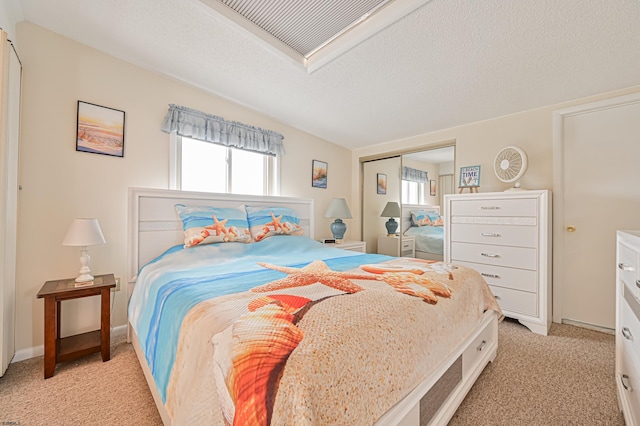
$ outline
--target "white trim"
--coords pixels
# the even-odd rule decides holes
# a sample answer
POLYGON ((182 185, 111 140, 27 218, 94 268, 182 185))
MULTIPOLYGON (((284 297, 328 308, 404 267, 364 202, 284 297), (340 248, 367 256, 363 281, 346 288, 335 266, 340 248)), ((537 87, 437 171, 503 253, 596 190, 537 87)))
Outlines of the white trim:
POLYGON ((553 186, 554 190, 553 197, 553 288, 553 321, 558 323, 562 322, 562 305, 563 273, 564 261, 563 257, 564 249, 564 161, 564 142, 563 138, 564 128, 564 118, 577 115, 615 108, 640 102, 640 93, 634 93, 557 110, 553 112, 553 186))

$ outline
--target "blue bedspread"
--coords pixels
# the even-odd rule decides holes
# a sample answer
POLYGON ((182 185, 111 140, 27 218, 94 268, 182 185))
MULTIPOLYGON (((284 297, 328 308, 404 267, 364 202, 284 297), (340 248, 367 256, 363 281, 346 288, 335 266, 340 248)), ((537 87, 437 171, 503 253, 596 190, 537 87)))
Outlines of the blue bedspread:
POLYGON ((314 260, 324 260, 331 269, 337 271, 346 271, 365 263, 376 263, 389 260, 388 256, 365 254, 329 247, 305 237, 287 236, 275 236, 256 243, 221 243, 184 249, 180 246, 174 247, 141 269, 129 304, 129 320, 137 335, 163 401, 166 399, 166 389, 175 357, 182 320, 192 307, 203 301, 223 295, 247 291, 256 286, 282 278, 286 274, 259 266, 258 262, 297 267, 303 266, 314 260))

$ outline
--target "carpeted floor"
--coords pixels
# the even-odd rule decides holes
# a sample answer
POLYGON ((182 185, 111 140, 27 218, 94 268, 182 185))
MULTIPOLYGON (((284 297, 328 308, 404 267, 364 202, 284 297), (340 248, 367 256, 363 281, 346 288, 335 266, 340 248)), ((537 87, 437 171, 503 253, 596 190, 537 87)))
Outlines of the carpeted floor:
MULTIPOLYGON (((614 374, 614 336, 566 325, 553 324, 550 336, 535 335, 515 321, 505 320, 499 325, 499 350, 495 361, 486 368, 452 420, 449 425, 625 425, 617 405, 614 374)), ((0 378, 0 425, 155 425, 161 422, 132 346, 120 339, 112 343, 112 359, 103 364, 98 353, 73 362, 58 364, 55 376, 44 381, 42 357, 11 364, 4 377, 0 378)))

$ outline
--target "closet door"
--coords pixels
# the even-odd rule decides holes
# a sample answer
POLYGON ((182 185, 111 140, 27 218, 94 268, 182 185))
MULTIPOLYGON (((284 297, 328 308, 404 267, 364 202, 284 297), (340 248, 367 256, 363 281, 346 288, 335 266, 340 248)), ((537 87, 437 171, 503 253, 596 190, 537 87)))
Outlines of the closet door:
POLYGON ((557 196, 556 225, 554 235, 557 250, 554 262, 554 320, 590 327, 614 330, 615 324, 615 269, 610 266, 615 263, 616 247, 616 230, 640 230, 640 186, 638 182, 638 160, 640 156, 640 95, 630 95, 560 111, 556 115, 556 160, 561 157, 562 170, 554 173, 556 180, 555 186, 563 191, 557 196))
POLYGON ((4 374, 15 353, 14 335, 15 331, 15 291, 17 209, 18 197, 18 150, 19 128, 20 96, 21 67, 18 57, 7 39, 7 34, 0 30, 0 112, 0 206, 0 274, 0 377, 4 374))

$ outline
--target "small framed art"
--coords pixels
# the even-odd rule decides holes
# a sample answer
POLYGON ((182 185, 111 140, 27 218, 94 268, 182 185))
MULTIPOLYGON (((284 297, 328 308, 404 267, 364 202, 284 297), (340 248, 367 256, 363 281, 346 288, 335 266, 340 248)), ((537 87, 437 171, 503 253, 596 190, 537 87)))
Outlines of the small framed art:
POLYGON ((434 180, 430 180, 430 196, 436 196, 436 181, 434 180))
POLYGON ((480 186, 480 165, 475 166, 461 167, 460 169, 459 188, 476 188, 480 186))
POLYGON ((327 174, 328 164, 325 162, 317 160, 313 160, 312 165, 312 187, 323 188, 327 189, 327 174))
POLYGON ((383 195, 387 193, 387 175, 385 174, 377 173, 377 194, 383 194, 383 195))
POLYGON ((78 100, 77 111, 76 151, 107 155, 119 157, 123 157, 124 151, 125 112, 123 111, 97 105, 78 100))

